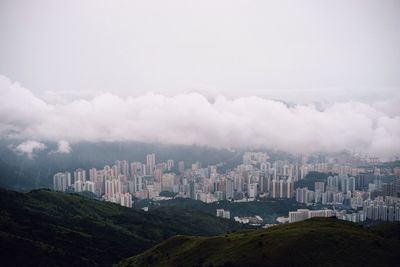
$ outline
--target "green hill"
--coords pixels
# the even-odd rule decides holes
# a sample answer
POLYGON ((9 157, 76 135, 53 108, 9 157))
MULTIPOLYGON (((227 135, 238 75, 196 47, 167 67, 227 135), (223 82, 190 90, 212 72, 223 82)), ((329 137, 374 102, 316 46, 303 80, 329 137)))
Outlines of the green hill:
POLYGON ((263 218, 265 223, 276 223, 276 218, 279 216, 287 216, 288 212, 297 209, 306 208, 306 205, 299 203, 292 199, 262 199, 259 201, 239 202, 221 201, 210 203, 206 203, 199 200, 195 200, 187 198, 173 198, 175 199, 157 201, 141 200, 134 203, 134 206, 138 208, 147 207, 151 210, 154 208, 165 206, 177 207, 193 209, 214 215, 217 209, 224 209, 230 211, 231 219, 235 216, 253 216, 258 215, 263 218))
POLYGON ((311 171, 302 179, 298 181, 295 182, 295 188, 299 188, 306 187, 310 190, 315 190, 315 182, 326 182, 327 178, 332 175, 333 176, 336 174, 329 173, 325 173, 313 171, 311 171))
POLYGON ((139 253, 174 235, 215 235, 239 228, 241 226, 231 221, 218 218, 212 215, 193 210, 173 207, 161 207, 148 212, 134 209, 130 209, 114 204, 90 199, 80 196, 46 190, 34 190, 26 194, 0 189, 0 249, 2 256, 2 266, 110 266, 122 259, 139 253))
POLYGON ((137 266, 398 266, 400 259, 400 225, 380 225, 376 227, 366 228, 352 223, 330 218, 314 218, 301 222, 277 226, 266 229, 242 231, 213 237, 202 237, 176 236, 141 254, 121 262, 118 267, 137 266))

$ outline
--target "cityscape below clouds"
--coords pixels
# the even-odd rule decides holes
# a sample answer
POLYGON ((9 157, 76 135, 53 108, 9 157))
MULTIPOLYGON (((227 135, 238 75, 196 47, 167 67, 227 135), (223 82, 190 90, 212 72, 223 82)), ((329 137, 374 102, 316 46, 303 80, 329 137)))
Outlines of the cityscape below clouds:
POLYGON ((57 0, 0 0, 0 233, 1 267, 54 267, 88 266, 109 267, 151 267, 334 266, 399 266, 400 257, 400 0, 204 0, 200 1, 178 0, 57 0))

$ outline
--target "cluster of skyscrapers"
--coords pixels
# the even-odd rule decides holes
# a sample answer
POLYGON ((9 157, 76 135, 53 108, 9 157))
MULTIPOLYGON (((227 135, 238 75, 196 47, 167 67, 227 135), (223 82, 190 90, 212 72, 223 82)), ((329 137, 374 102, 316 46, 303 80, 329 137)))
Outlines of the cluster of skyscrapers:
MULTIPOLYGON (((361 173, 355 177, 349 177, 348 175, 330 176, 324 181, 314 182, 314 190, 310 190, 306 187, 296 189, 296 201, 303 204, 312 205, 320 204, 334 207, 334 216, 340 219, 356 222, 361 222, 367 220, 394 221, 400 221, 400 168, 394 168, 389 174, 397 178, 391 182, 383 182, 385 175, 382 176, 380 168, 374 168, 369 172, 361 173), (341 209, 336 211, 335 207, 341 209)), ((302 217, 296 212, 289 212, 289 221, 297 221, 297 218, 306 218, 307 216, 302 217), (292 219, 291 216, 298 216, 292 219)))
POLYGON ((165 162, 156 163, 156 154, 147 154, 146 163, 136 162, 129 163, 125 160, 117 161, 111 166, 107 165, 100 169, 91 168, 88 176, 83 168, 75 170, 72 177, 70 172, 58 173, 54 175, 53 186, 54 190, 62 191, 71 190, 76 192, 89 191, 108 201, 123 203, 128 202, 123 199, 131 195, 139 199, 157 199, 162 191, 172 192, 181 197, 186 197, 207 202, 211 202, 223 200, 253 200, 260 195, 273 198, 294 198, 294 182, 304 176, 309 167, 303 168, 299 165, 290 164, 284 161, 268 162, 269 157, 266 153, 254 152, 246 152, 243 156, 243 163, 223 174, 219 173, 216 165, 211 165, 204 168, 200 162, 191 163, 187 169, 184 161, 180 161, 176 165, 174 160, 170 159, 165 162))
POLYGON ((393 195, 398 193, 394 185, 382 182, 380 169, 375 168, 372 173, 363 168, 356 167, 333 161, 307 163, 307 158, 301 157, 294 161, 285 161, 281 160, 271 161, 267 153, 259 152, 244 152, 243 157, 243 162, 234 168, 223 173, 219 171, 219 165, 202 166, 201 162, 188 163, 169 159, 164 162, 157 162, 155 153, 147 154, 145 163, 134 161, 118 160, 112 165, 107 165, 100 169, 92 168, 88 170, 80 169, 75 170, 72 175, 68 172, 54 174, 53 185, 54 190, 79 192, 88 191, 104 199, 128 207, 132 207, 132 199, 159 199, 163 196, 172 194, 179 197, 196 199, 207 203, 224 200, 237 201, 252 201, 258 198, 287 199, 294 199, 301 203, 308 204, 335 205, 346 205, 354 209, 359 209, 365 207, 365 201, 373 199, 381 194, 378 192, 389 192, 393 195), (305 178, 308 173, 313 172, 336 173, 323 181, 316 182, 313 191, 306 188, 295 188, 296 182, 305 178), (165 195, 161 192, 170 192, 165 195))

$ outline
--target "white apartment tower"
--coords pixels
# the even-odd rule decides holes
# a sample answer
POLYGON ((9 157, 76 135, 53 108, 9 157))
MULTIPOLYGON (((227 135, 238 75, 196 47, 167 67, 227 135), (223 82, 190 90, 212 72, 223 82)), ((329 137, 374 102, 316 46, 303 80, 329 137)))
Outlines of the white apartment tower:
POLYGON ((86 171, 84 169, 78 168, 80 169, 75 170, 74 175, 74 182, 81 181, 81 182, 85 182, 86 180, 86 171))
POLYGON ((56 173, 53 177, 53 189, 56 191, 66 191, 66 190, 70 185, 71 187, 71 175, 69 172, 65 172, 63 173, 56 173))

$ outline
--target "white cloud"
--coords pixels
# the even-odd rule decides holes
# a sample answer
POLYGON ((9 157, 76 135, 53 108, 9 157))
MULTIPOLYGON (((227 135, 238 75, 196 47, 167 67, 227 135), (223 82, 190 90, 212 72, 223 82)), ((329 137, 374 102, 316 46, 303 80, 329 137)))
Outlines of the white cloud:
POLYGON ((37 141, 29 140, 20 144, 14 148, 14 151, 18 153, 27 155, 29 157, 27 158, 32 158, 35 151, 39 151, 43 150, 47 148, 45 144, 39 142, 37 141))
POLYGON ((211 103, 202 94, 192 93, 171 96, 149 93, 140 96, 123 98, 109 93, 102 94, 88 100, 77 100, 70 102, 55 104, 50 104, 33 95, 30 91, 10 82, 7 78, 0 76, 0 138, 20 138, 40 140, 59 141, 59 151, 70 151, 68 142, 91 141, 137 141, 179 144, 198 144, 219 147, 262 147, 276 149, 294 153, 303 152, 335 152, 347 149, 387 158, 400 155, 400 117, 399 102, 395 100, 388 101, 382 109, 382 101, 377 105, 355 102, 349 102, 326 104, 322 107, 313 105, 302 105, 288 106, 283 103, 258 97, 242 97, 234 99, 219 96, 211 103))
POLYGON ((68 142, 64 140, 60 140, 58 143, 58 147, 56 153, 69 154, 71 151, 72 150, 69 143, 68 142))

